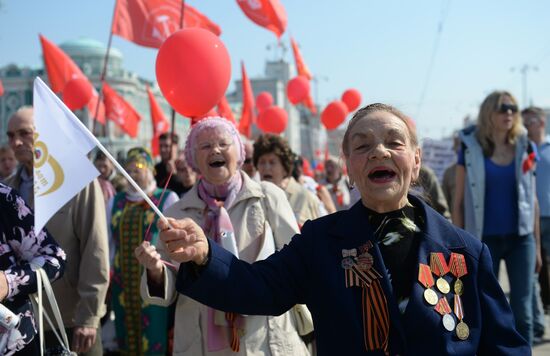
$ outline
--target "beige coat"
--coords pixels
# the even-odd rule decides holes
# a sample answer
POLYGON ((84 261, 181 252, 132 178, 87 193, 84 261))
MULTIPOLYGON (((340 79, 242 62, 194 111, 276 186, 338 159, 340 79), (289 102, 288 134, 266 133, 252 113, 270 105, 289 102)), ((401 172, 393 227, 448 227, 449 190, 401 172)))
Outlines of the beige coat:
POLYGON ((308 220, 314 220, 320 216, 319 208, 321 203, 317 197, 294 179, 293 177, 290 177, 289 181, 285 190, 290 204, 293 210, 300 227, 308 220))
MULTIPOLYGON (((207 307, 183 295, 178 295, 175 289, 176 272, 165 267, 164 283, 165 289, 163 298, 152 297, 149 293, 145 272, 142 281, 142 297, 150 303, 165 306, 177 299, 175 320, 174 355, 198 356, 203 355, 229 356, 292 355, 309 355, 307 348, 295 330, 296 321, 293 314, 288 312, 278 317, 266 316, 245 316, 245 335, 241 337, 240 352, 235 353, 228 348, 218 352, 207 352, 207 307)), ((272 228, 276 246, 279 250, 298 230, 294 216, 283 191, 271 183, 265 182, 258 183, 251 180, 246 174, 242 174, 243 186, 232 206, 228 211, 235 231, 240 258, 249 262, 255 262, 263 243, 264 227, 266 218, 272 228), (266 205, 267 214, 263 210, 266 205)), ((198 196, 197 184, 182 199, 166 210, 165 215, 179 219, 189 217, 202 226, 205 204, 198 196)), ((161 246, 157 246, 161 253, 165 256, 161 246)))
MULTIPOLYGON (((67 259, 64 275, 52 285, 60 310, 65 327, 85 326, 98 328, 100 319, 105 313, 105 307, 104 303, 109 281, 108 241, 105 205, 103 195, 98 181, 94 180, 60 209, 46 224, 46 228, 65 252, 67 259)), ((7 183, 18 190, 21 182, 19 169, 16 174, 7 183)), ((34 208, 32 200, 29 204, 34 208)))

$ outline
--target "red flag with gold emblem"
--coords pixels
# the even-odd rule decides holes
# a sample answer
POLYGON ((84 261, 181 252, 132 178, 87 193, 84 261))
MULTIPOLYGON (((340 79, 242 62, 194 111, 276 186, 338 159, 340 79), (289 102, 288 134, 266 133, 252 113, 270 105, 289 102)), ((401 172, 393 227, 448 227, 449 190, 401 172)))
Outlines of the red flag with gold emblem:
POLYGON ((287 17, 285 9, 279 0, 237 0, 237 3, 248 18, 258 25, 272 31, 279 39, 285 31, 287 23, 287 17))
POLYGON ((236 122, 232 111, 226 98, 224 94, 221 98, 217 105, 217 110, 219 115, 227 119, 233 123, 236 127, 236 122))
MULTIPOLYGON (((182 14, 182 0, 117 0, 112 29, 112 33, 124 38, 139 45, 154 48, 159 48, 166 38, 176 31, 180 29, 180 21, 182 14)), ((183 15, 183 27, 198 27, 206 29, 219 36, 222 33, 220 27, 194 8, 185 3, 183 15)))
POLYGON ((245 63, 241 62, 242 78, 242 107, 241 118, 239 122, 239 132, 243 135, 249 138, 251 137, 251 132, 252 124, 255 123, 254 96, 252 89, 252 87, 247 75, 244 64, 245 63))
POLYGON ((149 86, 146 86, 148 96, 150 105, 150 109, 153 131, 153 135, 151 143, 151 148, 153 156, 157 156, 160 154, 159 145, 159 136, 164 133, 168 132, 170 129, 170 123, 165 116, 163 111, 157 101, 149 86))
MULTIPOLYGON (((51 89, 57 94, 62 93, 68 81, 75 78, 85 78, 89 83, 89 80, 69 56, 55 44, 47 39, 43 35, 39 35, 40 40, 43 52, 43 58, 48 79, 51 89)), ((101 124, 105 124, 105 109, 102 102, 96 115, 97 103, 100 97, 94 87, 92 97, 88 103, 87 107, 91 117, 96 118, 101 124)))
POLYGON ((133 138, 137 137, 139 121, 141 120, 141 117, 133 107, 126 101, 110 86, 105 82, 103 82, 103 90, 106 113, 108 119, 115 122, 123 131, 133 138))

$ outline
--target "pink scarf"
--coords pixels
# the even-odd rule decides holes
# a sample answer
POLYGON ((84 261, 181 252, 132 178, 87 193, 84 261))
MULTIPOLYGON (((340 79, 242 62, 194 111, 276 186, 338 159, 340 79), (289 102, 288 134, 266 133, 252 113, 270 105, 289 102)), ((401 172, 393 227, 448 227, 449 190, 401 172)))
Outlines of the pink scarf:
MULTIPOLYGON (((199 197, 206 203, 207 207, 205 211, 205 219, 203 228, 207 236, 239 258, 233 227, 227 211, 232 205, 238 193, 242 187, 242 178, 240 172, 236 172, 235 174, 229 181, 222 185, 214 185, 207 182, 203 179, 199 180, 198 189, 199 197)), ((235 352, 239 352, 239 338, 238 329, 243 329, 244 321, 242 317, 233 313, 225 313, 225 318, 228 325, 227 327, 216 325, 215 320, 216 311, 208 307, 208 324, 207 335, 208 351, 211 352, 219 351, 229 347, 235 352)))

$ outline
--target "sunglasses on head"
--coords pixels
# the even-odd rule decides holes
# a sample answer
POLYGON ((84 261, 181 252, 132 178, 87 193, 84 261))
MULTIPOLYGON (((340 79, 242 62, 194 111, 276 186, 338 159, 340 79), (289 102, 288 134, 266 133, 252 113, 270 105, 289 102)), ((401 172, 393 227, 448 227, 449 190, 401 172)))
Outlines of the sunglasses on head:
POLYGON ((501 104, 497 111, 500 113, 506 113, 509 111, 511 111, 513 113, 517 113, 518 111, 518 106, 514 104, 501 104))

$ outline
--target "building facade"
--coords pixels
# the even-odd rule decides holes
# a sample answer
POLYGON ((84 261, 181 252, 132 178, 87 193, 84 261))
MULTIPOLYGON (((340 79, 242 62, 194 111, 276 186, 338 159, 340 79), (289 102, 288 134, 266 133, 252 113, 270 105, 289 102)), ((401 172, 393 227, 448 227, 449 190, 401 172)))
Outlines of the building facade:
MULTIPOLYGON (((150 147, 150 143, 153 132, 146 86, 150 86, 166 117, 170 120, 171 114, 170 107, 162 95, 156 83, 144 79, 135 74, 124 69, 122 53, 115 48, 110 48, 109 58, 105 80, 134 107, 141 116, 141 120, 137 138, 131 138, 122 132, 115 123, 107 120, 107 126, 104 130, 96 126, 95 132, 99 139, 114 156, 123 157, 129 148, 139 145, 150 147)), ((48 83, 47 76, 44 69, 33 69, 26 67, 20 67, 14 63, 0 68, 0 79, 3 84, 5 92, 0 99, 0 144, 6 143, 7 139, 5 133, 7 129, 7 121, 18 108, 24 105, 32 105, 33 80, 38 76, 48 83)), ((92 83, 98 91, 100 86, 100 79, 104 63, 106 48, 102 43, 91 39, 83 38, 62 43, 60 47, 66 54, 70 56, 92 83)), ((189 120, 176 114, 176 132, 185 138, 189 127, 189 120)), ((80 110, 74 113, 92 130, 93 124, 86 110, 80 110)))

